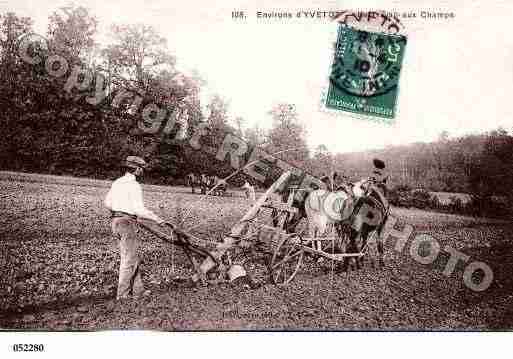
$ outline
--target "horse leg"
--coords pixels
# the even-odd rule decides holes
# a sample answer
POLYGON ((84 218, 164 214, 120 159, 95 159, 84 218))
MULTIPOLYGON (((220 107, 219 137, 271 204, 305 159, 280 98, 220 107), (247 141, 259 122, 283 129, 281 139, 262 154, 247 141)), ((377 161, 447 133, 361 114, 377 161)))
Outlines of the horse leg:
MULTIPOLYGON (((362 253, 362 251, 366 246, 368 239, 368 237, 369 233, 367 232, 361 236, 362 239, 360 248, 358 248, 358 252, 362 253)), ((358 269, 362 269, 364 266, 364 264, 365 256, 363 255, 359 257, 357 257, 357 267, 358 269)))
MULTIPOLYGON (((312 243, 312 248, 316 250, 322 252, 323 250, 322 246, 323 242, 320 240, 313 240, 312 243)), ((317 238, 320 232, 321 232, 319 228, 315 227, 314 230, 312 238, 317 238)), ((326 259, 322 256, 318 256, 317 261, 317 263, 321 263, 326 259)))
POLYGON ((273 227, 277 227, 278 225, 279 219, 277 218, 278 216, 278 212, 277 210, 273 208, 271 214, 272 219, 273 227))
MULTIPOLYGON (((318 233, 318 229, 317 226, 310 223, 308 225, 308 232, 310 239, 309 246, 314 250, 318 250, 317 245, 317 243, 318 241, 314 239, 316 238, 318 233)), ((311 255, 314 259, 318 256, 315 254, 311 253, 311 255)), ((322 258, 319 258, 321 257, 317 258, 317 262, 318 261, 322 258)))
POLYGON ((384 239, 383 237, 384 223, 379 229, 377 232, 377 247, 379 259, 379 265, 381 269, 383 269, 385 265, 384 260, 384 239))
MULTIPOLYGON (((341 223, 335 223, 335 228, 337 235, 339 239, 340 252, 343 253, 347 253, 348 246, 346 242, 347 240, 347 232, 343 230, 345 229, 341 223)), ((348 265, 349 259, 347 258, 343 258, 340 264, 341 271, 347 271, 348 269, 348 265)))
MULTIPOLYGON (((348 252, 351 253, 360 253, 357 243, 361 236, 361 233, 356 231, 352 229, 351 237, 350 238, 348 252)), ((351 257, 349 257, 349 266, 356 270, 360 269, 359 258, 351 257)))
POLYGON ((317 228, 314 226, 309 225, 309 233, 311 240, 310 244, 312 249, 316 250, 317 248, 316 240, 315 240, 317 233, 317 228))
MULTIPOLYGON (((315 243, 316 249, 320 251, 322 250, 322 241, 318 240, 316 240, 315 243)), ((315 230, 315 234, 314 238, 318 238, 317 237, 319 234, 319 230, 317 227, 315 230)))
POLYGON ((379 258, 379 266, 382 270, 385 265, 384 260, 384 247, 382 239, 380 235, 377 240, 377 246, 379 258))
MULTIPOLYGON (((342 266, 342 270, 349 274, 353 268, 354 263, 355 259, 352 257, 346 257, 343 262, 342 266)), ((355 237, 354 239, 355 233, 354 234, 352 229, 349 235, 347 243, 345 250, 346 253, 351 253, 353 252, 355 237)))

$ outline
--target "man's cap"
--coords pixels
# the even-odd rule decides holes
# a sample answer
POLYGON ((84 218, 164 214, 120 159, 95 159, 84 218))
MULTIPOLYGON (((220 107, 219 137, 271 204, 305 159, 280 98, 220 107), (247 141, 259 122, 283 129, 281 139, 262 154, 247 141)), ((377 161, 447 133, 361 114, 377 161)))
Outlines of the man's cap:
POLYGON ((136 156, 128 156, 126 159, 126 166, 130 168, 139 168, 139 167, 143 168, 147 168, 148 165, 144 159, 140 157, 136 156))
POLYGON ((374 158, 373 163, 376 169, 381 170, 385 169, 385 165, 384 161, 383 161, 379 159, 375 159, 374 158))

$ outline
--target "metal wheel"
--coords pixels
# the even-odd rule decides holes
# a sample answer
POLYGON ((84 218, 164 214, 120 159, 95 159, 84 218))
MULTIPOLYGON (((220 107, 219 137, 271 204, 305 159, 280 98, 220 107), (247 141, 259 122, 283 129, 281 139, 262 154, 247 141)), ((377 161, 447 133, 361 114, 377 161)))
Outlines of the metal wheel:
POLYGON ((284 235, 282 240, 280 241, 273 254, 269 269, 271 280, 274 284, 288 284, 296 275, 302 263, 304 252, 302 245, 301 237, 295 233, 284 235))

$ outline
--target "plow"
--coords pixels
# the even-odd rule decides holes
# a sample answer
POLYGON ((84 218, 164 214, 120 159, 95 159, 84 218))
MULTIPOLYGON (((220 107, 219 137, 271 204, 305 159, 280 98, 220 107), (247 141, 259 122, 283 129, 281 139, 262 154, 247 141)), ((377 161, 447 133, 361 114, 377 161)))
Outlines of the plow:
POLYGON ((307 230, 287 231, 289 220, 300 210, 292 205, 296 190, 291 190, 286 201, 277 198, 277 190, 283 187, 291 176, 291 172, 284 172, 231 229, 220 242, 213 242, 200 238, 170 223, 166 223, 165 231, 162 227, 157 228, 143 221, 137 223, 145 230, 169 244, 180 247, 185 253, 193 269, 192 280, 204 286, 224 282, 230 282, 240 277, 247 277, 253 283, 253 275, 246 265, 250 262, 258 262, 266 268, 267 276, 274 285, 286 285, 292 281, 302 266, 305 257, 318 260, 321 258, 341 263, 349 260, 361 258, 369 254, 369 246, 379 235, 379 230, 370 232, 369 239, 353 253, 348 253, 345 249, 349 240, 349 231, 336 233, 326 236, 313 237, 307 235, 307 230), (335 243, 344 243, 335 254, 335 243), (273 216, 268 216, 271 210, 273 216))

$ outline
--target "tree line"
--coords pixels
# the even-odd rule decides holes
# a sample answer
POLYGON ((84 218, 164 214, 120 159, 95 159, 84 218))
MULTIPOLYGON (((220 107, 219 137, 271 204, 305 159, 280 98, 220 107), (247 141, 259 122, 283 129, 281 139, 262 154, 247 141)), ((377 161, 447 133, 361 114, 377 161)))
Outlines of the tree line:
MULTIPOLYGON (((204 122, 210 130, 204 141, 219 142, 228 131, 243 138, 252 146, 261 146, 276 153, 292 144, 300 149, 282 154, 281 157, 300 165, 302 160, 308 158, 304 130, 292 105, 278 104, 268 111, 275 120, 273 129, 265 131, 257 126, 246 128, 243 117, 228 118, 229 103, 219 94, 213 96, 207 105, 200 103, 199 92, 206 82, 195 72, 186 75, 175 68, 176 60, 166 40, 151 25, 113 24, 107 42, 101 45, 95 40, 98 36, 98 21, 87 8, 71 5, 57 9, 50 17, 44 46, 31 46, 29 56, 42 59, 36 64, 27 63, 20 54, 20 39, 33 32, 33 20, 12 13, 0 14, 0 123, 5 139, 0 145, 0 168, 12 170, 105 178, 111 178, 119 173, 123 157, 132 154, 142 156, 150 161, 151 171, 148 180, 155 183, 172 184, 180 181, 190 172, 226 176, 233 171, 228 164, 217 163, 206 154, 173 141, 178 131, 185 131, 185 137, 190 137, 194 128, 204 122), (141 109, 152 103, 158 104, 166 119, 154 134, 141 133, 136 129, 141 126, 141 109), (75 66, 92 71, 93 82, 88 89, 70 88, 67 83, 75 66), (62 76, 51 76, 56 71, 50 60, 56 56, 64 58, 67 63, 67 72, 62 76), (106 93, 103 101, 93 105, 86 100, 99 88, 106 93), (136 95, 139 101, 135 110, 133 99, 121 101, 122 93, 128 91, 136 95), (169 132, 168 122, 176 120, 177 126, 169 132)), ((233 180, 239 184, 243 179, 241 174, 233 180)))

